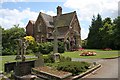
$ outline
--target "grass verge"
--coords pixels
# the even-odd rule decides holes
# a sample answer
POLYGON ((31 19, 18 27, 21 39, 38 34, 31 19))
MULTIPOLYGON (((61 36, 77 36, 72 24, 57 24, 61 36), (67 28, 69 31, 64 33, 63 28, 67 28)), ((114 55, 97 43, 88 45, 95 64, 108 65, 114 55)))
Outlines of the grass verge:
POLYGON ((99 50, 91 49, 88 49, 84 50, 85 51, 93 51, 97 53, 97 55, 95 56, 80 56, 80 55, 83 51, 80 51, 68 52, 63 53, 62 55, 66 57, 77 58, 84 58, 91 59, 104 58, 112 58, 120 56, 119 53, 119 51, 115 50, 107 51, 99 50))

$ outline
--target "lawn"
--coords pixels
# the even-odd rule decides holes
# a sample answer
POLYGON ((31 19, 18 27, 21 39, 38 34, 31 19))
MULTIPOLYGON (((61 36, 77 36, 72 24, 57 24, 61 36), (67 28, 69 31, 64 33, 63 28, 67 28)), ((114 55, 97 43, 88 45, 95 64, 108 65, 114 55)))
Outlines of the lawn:
MULTIPOLYGON (((92 58, 90 59, 95 58, 93 59, 98 58, 107 58, 118 57, 118 52, 120 52, 120 51, 115 50, 109 51, 98 50, 92 49, 86 49, 85 51, 94 51, 98 54, 95 56, 79 56, 83 51, 80 51, 68 52, 63 53, 62 55, 66 57, 68 56, 72 58, 92 58)), ((7 62, 15 62, 16 60, 15 59, 15 55, 10 55, 12 56, 0 56, 0 71, 3 71, 4 69, 4 64, 7 62)), ((34 60, 35 59, 34 55, 27 55, 27 60, 34 60)))
MULTIPOLYGON (((4 64, 7 62, 16 62, 15 57, 17 56, 14 55, 10 55, 12 56, 0 56, 0 71, 4 71, 4 64)), ((25 60, 35 60, 35 57, 32 55, 27 55, 27 59, 25 60)))
MULTIPOLYGON (((80 56, 80 55, 83 51, 78 51, 70 52, 66 52, 62 54, 63 56, 68 57, 66 56, 73 58, 92 58, 90 59, 95 58, 93 59, 102 58, 109 58, 118 57, 118 52, 120 52, 120 51, 115 50, 107 51, 99 50, 91 49, 88 49, 84 50, 85 51, 93 51, 97 53, 97 55, 95 56, 80 56)), ((120 55, 119 54, 119 56, 120 56, 120 55)))

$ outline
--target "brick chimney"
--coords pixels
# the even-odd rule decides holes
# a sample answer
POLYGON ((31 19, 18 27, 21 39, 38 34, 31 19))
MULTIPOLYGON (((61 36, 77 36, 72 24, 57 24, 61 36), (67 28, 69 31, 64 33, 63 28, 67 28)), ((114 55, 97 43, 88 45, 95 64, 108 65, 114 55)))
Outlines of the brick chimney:
POLYGON ((60 16, 62 13, 62 8, 63 7, 59 6, 57 8, 57 16, 60 16))

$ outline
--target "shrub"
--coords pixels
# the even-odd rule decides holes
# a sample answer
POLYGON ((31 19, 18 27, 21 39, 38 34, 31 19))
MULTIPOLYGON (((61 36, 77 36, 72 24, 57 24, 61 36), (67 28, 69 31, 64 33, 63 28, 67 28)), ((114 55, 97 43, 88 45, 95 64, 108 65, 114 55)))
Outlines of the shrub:
MULTIPOLYGON (((54 63, 55 62, 54 57, 54 55, 52 54, 48 54, 47 56, 43 56, 44 62, 47 63, 54 63)), ((61 55, 60 58, 60 60, 58 61, 63 62, 67 62, 71 61, 71 58, 69 57, 65 57, 61 55)))
POLYGON ((58 53, 64 53, 65 49, 64 44, 64 42, 58 42, 58 53))
POLYGON ((64 62, 71 61, 71 58, 69 57, 65 57, 61 55, 60 58, 60 62, 64 62))
POLYGON ((50 42, 46 42, 44 43, 40 43, 39 46, 39 51, 43 54, 49 54, 52 50, 53 52, 53 44, 50 42))
POLYGON ((77 62, 74 61, 70 62, 60 62, 57 67, 57 70, 61 70, 65 71, 70 72, 74 75, 76 75, 87 70, 90 65, 89 63, 85 62, 77 62))
POLYGON ((12 55, 16 54, 15 51, 10 50, 12 49, 6 48, 2 50, 2 54, 3 56, 6 55, 12 55))
MULTIPOLYGON (((49 54, 52 50, 53 52, 53 47, 54 43, 52 42, 46 42, 44 43, 40 43, 39 46, 39 51, 44 54, 49 54)), ((64 53, 65 49, 64 46, 64 42, 60 42, 59 40, 58 45, 58 53, 64 53)))
POLYGON ((43 56, 44 62, 47 63, 54 63, 55 61, 53 57, 53 54, 50 54, 46 56, 43 56))
POLYGON ((70 57, 66 57, 66 61, 71 61, 72 59, 70 57))
POLYGON ((33 51, 31 49, 27 49, 26 52, 27 56, 29 54, 33 54, 33 51))

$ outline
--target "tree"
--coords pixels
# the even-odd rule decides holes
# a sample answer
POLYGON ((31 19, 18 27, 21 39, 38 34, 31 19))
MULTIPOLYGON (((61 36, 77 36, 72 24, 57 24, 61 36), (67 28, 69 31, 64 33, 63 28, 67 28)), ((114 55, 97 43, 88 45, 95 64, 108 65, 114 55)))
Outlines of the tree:
POLYGON ((2 55, 2 29, 3 29, 0 25, 0 55, 2 55))
POLYGON ((114 22, 114 39, 115 49, 120 49, 120 16, 116 17, 118 18, 115 18, 113 24, 114 22))
POLYGON ((103 22, 103 26, 104 27, 100 28, 99 32, 100 31, 101 36, 102 35, 101 43, 102 41, 102 48, 113 48, 113 44, 114 46, 113 41, 113 35, 114 31, 113 28, 114 30, 113 25, 111 18, 108 17, 104 19, 103 22))
POLYGON ((99 31, 99 29, 103 26, 102 21, 101 15, 99 14, 98 14, 96 19, 95 16, 93 16, 92 23, 89 29, 89 32, 87 40, 87 47, 90 48, 101 48, 102 45, 101 44, 102 42, 101 41, 102 37, 101 39, 102 36, 99 31))
POLYGON ((97 18, 96 18, 93 16, 92 22, 90 28, 89 27, 89 32, 87 40, 87 47, 90 48, 99 48, 97 49, 104 48, 109 48, 116 49, 120 49, 120 16, 119 16, 112 21, 111 18, 108 17, 103 20, 102 19, 100 15, 98 13, 97 18))
POLYGON ((10 53, 13 54, 16 52, 17 45, 16 44, 16 39, 18 39, 24 37, 26 34, 24 28, 20 28, 19 25, 13 25, 15 26, 9 29, 6 29, 6 31, 3 27, 2 32, 2 43, 3 49, 2 54, 5 54, 3 53, 7 51, 4 50, 8 50, 9 52, 9 50, 14 53, 10 53))

